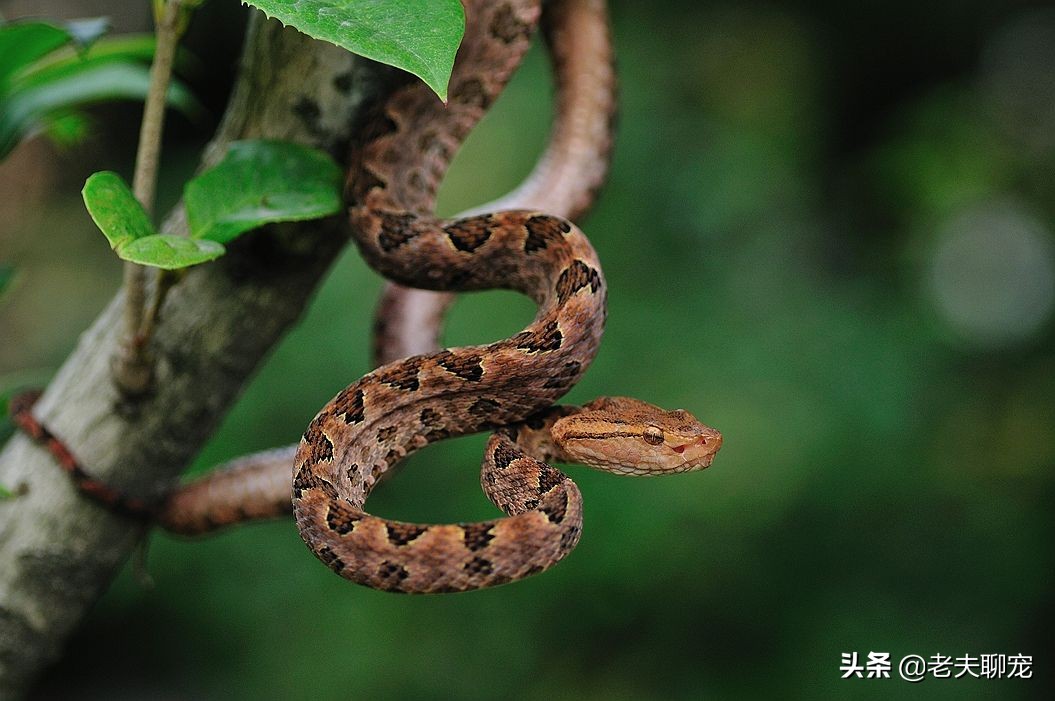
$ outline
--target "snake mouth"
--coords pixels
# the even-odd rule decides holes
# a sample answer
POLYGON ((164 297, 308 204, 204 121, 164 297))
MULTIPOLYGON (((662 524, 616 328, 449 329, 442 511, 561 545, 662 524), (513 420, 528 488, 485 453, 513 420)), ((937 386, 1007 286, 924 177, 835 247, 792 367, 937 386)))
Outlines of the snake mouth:
MULTIPOLYGON (((694 441, 678 446, 672 446, 672 449, 679 454, 683 454, 685 450, 691 447, 704 447, 708 445, 708 440, 715 438, 704 435, 702 435, 694 441)), ((716 441, 720 446, 720 439, 716 441)))

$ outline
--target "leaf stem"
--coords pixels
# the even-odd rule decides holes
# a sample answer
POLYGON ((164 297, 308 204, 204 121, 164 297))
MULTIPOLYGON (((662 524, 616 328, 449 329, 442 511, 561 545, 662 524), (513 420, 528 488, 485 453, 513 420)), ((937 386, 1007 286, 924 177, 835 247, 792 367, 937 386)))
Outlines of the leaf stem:
MULTIPOLYGON (((155 200, 159 158, 166 106, 166 97, 171 77, 178 40, 186 23, 183 15, 182 0, 163 0, 163 4, 155 11, 156 31, 156 44, 140 132, 133 179, 133 192, 148 214, 153 212, 155 200)), ((124 275, 125 304, 122 323, 123 329, 113 363, 114 380, 120 390, 128 396, 142 395, 148 390, 153 378, 154 364, 148 346, 154 324, 148 318, 147 293, 148 272, 146 267, 125 262, 124 275)), ((161 300, 157 299, 150 309, 153 316, 161 300)))

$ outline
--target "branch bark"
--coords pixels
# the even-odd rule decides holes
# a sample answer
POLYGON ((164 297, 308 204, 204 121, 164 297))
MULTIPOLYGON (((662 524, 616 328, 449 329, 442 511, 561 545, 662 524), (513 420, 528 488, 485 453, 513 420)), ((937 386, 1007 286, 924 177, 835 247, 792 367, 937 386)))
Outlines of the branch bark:
MULTIPOLYGON (((118 339, 123 301, 118 294, 87 331, 37 405, 37 415, 72 447, 96 476, 136 494, 157 493, 175 478, 199 451, 254 370, 300 314, 324 273, 348 238, 342 216, 327 220, 271 227, 244 238, 219 261, 193 269, 168 296, 156 337, 157 377, 155 394, 134 405, 123 404, 113 384, 109 364, 118 339)), ((45 666, 60 654, 64 641, 106 587, 140 535, 137 525, 108 513, 75 492, 47 452, 17 433, 0 455, 0 483, 14 489, 25 486, 26 494, 0 502, 0 698, 20 698, 45 666)), ((231 140, 247 138, 285 139, 322 147, 342 161, 353 124, 364 99, 390 85, 391 71, 327 44, 316 42, 255 12, 248 31, 240 75, 224 120, 202 159, 207 164, 217 161, 231 140)), ((177 207, 163 227, 171 233, 186 228, 181 208, 177 207)))

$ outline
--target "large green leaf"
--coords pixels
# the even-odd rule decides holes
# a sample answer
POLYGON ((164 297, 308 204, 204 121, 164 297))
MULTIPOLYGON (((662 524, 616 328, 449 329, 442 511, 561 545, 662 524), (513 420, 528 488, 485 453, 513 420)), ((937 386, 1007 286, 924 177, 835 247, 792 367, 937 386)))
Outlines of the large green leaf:
POLYGON ((227 243, 242 233, 270 222, 312 219, 336 213, 340 208, 341 171, 334 161, 324 152, 287 142, 258 140, 232 143, 224 159, 214 167, 187 183, 183 196, 192 237, 227 243))
POLYGON ((149 64, 152 59, 156 43, 153 35, 139 34, 104 39, 97 41, 87 50, 78 52, 68 48, 56 51, 37 61, 19 74, 13 81, 13 89, 22 89, 74 75, 104 63, 121 62, 129 62, 149 64))
POLYGON ((72 44, 79 50, 84 50, 91 46, 108 28, 109 22, 105 17, 67 21, 63 27, 46 22, 32 21, 23 21, 7 23, 0 22, 0 92, 12 76, 58 49, 68 44, 72 44))
MULTIPOLYGON (((88 62, 51 81, 36 84, 3 97, 3 108, 0 112, 0 158, 6 156, 21 139, 46 127, 52 112, 109 100, 122 99, 142 100, 147 93, 149 82, 149 69, 142 64, 105 62, 99 63, 88 62)), ((170 85, 167 98, 170 104, 191 114, 200 111, 198 103, 183 85, 175 82, 170 85)))
POLYGON ((249 4, 312 37, 330 42, 363 56, 404 69, 418 76, 444 100, 456 53, 464 31, 464 13, 460 0, 296 0, 245 0, 249 4))
MULTIPOLYGON (((115 99, 141 100, 145 97, 149 83, 149 64, 155 48, 152 35, 138 35, 98 40, 108 23, 103 19, 70 21, 63 27, 41 22, 23 22, 0 25, 0 158, 6 156, 20 140, 42 131, 63 144, 69 144, 86 135, 88 121, 73 110, 97 102, 115 99)), ((170 104, 193 117, 204 111, 182 83, 174 79, 167 96, 170 104)), ((181 63, 190 57, 183 52, 181 63)))
POLYGON ((71 40, 69 34, 61 28, 43 22, 20 22, 0 25, 0 91, 15 73, 64 45, 71 40))

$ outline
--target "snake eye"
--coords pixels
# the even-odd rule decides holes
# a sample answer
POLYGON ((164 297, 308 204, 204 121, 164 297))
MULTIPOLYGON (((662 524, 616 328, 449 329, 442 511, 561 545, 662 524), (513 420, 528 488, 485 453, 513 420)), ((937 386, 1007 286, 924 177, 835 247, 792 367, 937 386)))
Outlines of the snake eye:
POLYGON ((649 426, 644 429, 642 436, 646 443, 653 445, 661 445, 664 441, 664 434, 663 430, 655 426, 649 426))

